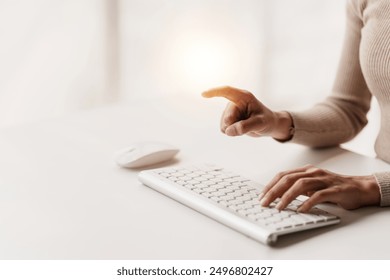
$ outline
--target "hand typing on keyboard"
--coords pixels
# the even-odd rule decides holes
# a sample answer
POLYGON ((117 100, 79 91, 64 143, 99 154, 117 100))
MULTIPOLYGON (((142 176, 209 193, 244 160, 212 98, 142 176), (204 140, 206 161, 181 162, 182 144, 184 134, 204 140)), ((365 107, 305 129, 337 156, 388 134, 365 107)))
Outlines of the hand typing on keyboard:
POLYGON ((146 185, 194 209, 261 242, 268 244, 276 241, 278 236, 290 233, 338 223, 340 218, 318 208, 312 208, 308 214, 297 213, 297 209, 301 203, 298 199, 291 201, 285 210, 280 211, 274 207, 276 203, 270 203, 268 207, 263 207, 259 204, 258 197, 261 189, 261 185, 239 175, 221 168, 209 166, 184 166, 142 171, 139 175, 139 180, 146 185))
MULTIPOLYGON (((309 165, 296 169, 282 172, 276 175, 272 181, 268 183, 264 190, 260 195, 261 205, 268 206, 278 198, 280 199, 275 208, 282 210, 299 195, 308 195, 309 199, 304 202, 297 210, 301 212, 306 212, 318 203, 327 202, 335 203, 346 209, 353 209, 370 205, 379 205, 381 200, 378 183, 374 175, 362 176, 347 176, 334 173, 309 165)), ((221 128, 222 132, 230 136, 248 135, 251 136, 270 136, 281 141, 287 141, 293 138, 294 134, 294 126, 292 116, 287 112, 274 112, 262 104, 254 95, 247 91, 230 87, 222 87, 209 90, 201 94, 206 98, 215 97, 225 97, 230 101, 222 115, 221 122, 221 128)), ((319 145, 326 146, 337 144, 332 142, 319 145)), ((331 130, 327 127, 327 131, 331 130)))
POLYGON ((284 209, 293 199, 299 195, 305 194, 310 197, 296 210, 300 212, 306 212, 311 209, 314 205, 325 202, 333 202, 346 209, 355 209, 365 205, 375 204, 379 202, 380 197, 372 188, 378 189, 376 182, 372 180, 372 176, 346 176, 337 174, 323 169, 317 168, 311 165, 308 165, 303 167, 279 173, 266 185, 259 197, 262 206, 269 206, 271 202, 280 197, 281 198, 275 207, 279 210, 284 209))

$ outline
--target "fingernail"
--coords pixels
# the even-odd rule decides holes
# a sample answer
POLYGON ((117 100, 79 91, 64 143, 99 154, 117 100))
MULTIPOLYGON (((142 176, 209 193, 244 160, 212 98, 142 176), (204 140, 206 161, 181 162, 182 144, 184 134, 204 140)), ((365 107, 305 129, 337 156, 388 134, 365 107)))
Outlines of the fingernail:
POLYGON ((261 201, 264 196, 264 193, 260 193, 258 197, 258 200, 261 201))
POLYGON ((275 208, 280 211, 281 211, 282 201, 280 201, 276 204, 275 208))

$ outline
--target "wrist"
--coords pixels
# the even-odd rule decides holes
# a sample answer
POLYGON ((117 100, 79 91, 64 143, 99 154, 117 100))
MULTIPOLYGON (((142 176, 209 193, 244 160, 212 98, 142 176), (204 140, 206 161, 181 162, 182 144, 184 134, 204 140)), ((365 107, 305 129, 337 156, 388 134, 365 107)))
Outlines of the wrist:
POLYGON ((363 191, 361 199, 361 202, 362 206, 367 206, 380 205, 381 198, 380 191, 378 184, 375 178, 375 176, 371 175, 367 176, 360 176, 357 178, 359 183, 361 184, 361 190, 363 191))
POLYGON ((291 116, 288 112, 284 111, 280 111, 282 112, 274 112, 275 116, 275 123, 273 131, 271 133, 271 137, 279 141, 286 141, 290 140, 293 136, 294 132, 294 128, 293 121, 291 116))

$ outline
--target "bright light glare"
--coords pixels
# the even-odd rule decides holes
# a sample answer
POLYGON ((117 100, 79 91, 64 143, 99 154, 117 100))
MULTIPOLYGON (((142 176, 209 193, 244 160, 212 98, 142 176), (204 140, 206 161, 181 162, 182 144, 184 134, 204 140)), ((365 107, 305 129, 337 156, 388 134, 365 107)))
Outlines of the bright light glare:
POLYGON ((236 55, 234 51, 234 47, 231 43, 208 36, 188 36, 177 37, 171 46, 169 58, 171 59, 170 64, 170 80, 175 82, 175 86, 179 91, 192 92, 196 94, 209 88, 224 85, 230 84, 237 70, 236 55))
POLYGON ((188 46, 179 57, 179 66, 182 71, 186 75, 186 79, 190 82, 204 84, 209 84, 222 78, 228 71, 227 66, 229 58, 228 56, 221 47, 212 42, 197 42, 188 46))

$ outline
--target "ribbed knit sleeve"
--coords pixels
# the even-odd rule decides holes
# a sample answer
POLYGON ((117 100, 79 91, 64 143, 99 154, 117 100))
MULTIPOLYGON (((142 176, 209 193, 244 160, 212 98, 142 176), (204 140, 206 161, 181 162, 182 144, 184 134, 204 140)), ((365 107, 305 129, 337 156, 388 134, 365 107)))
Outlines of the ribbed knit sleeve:
POLYGON ((315 147, 331 146, 340 144, 352 139, 367 123, 366 115, 370 107, 371 95, 363 76, 359 61, 359 48, 361 37, 361 29, 363 24, 351 2, 348 2, 346 32, 343 47, 343 49, 331 95, 325 101, 318 104, 308 110, 299 112, 290 112, 294 122, 295 132, 291 141, 297 143, 315 147))
POLYGON ((390 206, 390 172, 383 172, 379 173, 375 173, 374 175, 378 183, 380 189, 381 199, 380 205, 383 206, 390 206))

